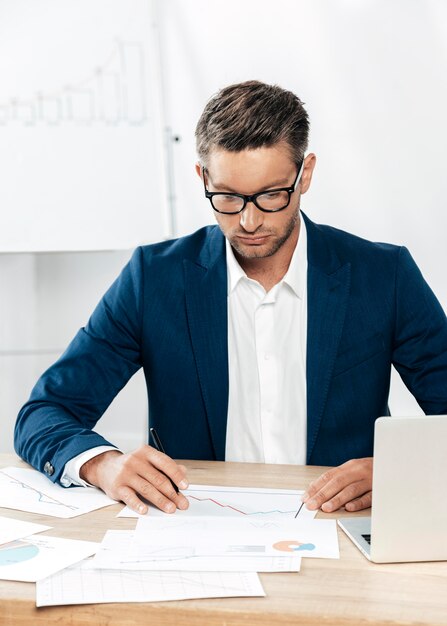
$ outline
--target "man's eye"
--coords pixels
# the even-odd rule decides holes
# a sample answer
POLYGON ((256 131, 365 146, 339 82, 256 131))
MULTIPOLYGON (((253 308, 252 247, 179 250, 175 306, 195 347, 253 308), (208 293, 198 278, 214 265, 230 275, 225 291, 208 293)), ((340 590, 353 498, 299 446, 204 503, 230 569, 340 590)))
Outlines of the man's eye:
POLYGON ((229 194, 228 195, 224 194, 220 196, 221 200, 227 203, 231 203, 240 202, 240 198, 239 198, 236 196, 229 194))
POLYGON ((270 200, 277 198, 280 196, 280 192, 276 191, 274 191, 270 192, 264 193, 262 197, 267 199, 270 200))

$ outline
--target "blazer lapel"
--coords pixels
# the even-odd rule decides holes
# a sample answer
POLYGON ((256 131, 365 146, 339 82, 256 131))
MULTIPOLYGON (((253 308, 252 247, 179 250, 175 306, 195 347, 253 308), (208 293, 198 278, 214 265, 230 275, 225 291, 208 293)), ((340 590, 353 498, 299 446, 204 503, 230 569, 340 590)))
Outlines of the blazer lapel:
POLYGON ((228 379, 227 312, 227 274, 225 254, 225 239, 218 228, 214 227, 209 233, 202 253, 197 261, 184 260, 186 304, 187 317, 200 385, 208 420, 209 427, 216 460, 224 460, 225 452, 227 417, 229 384, 228 379))
POLYGON ((350 263, 342 264, 324 236, 315 224, 305 217, 308 237, 308 322, 307 345, 307 460, 309 464, 318 434, 330 386, 335 359, 342 332, 348 300, 350 283, 350 263))

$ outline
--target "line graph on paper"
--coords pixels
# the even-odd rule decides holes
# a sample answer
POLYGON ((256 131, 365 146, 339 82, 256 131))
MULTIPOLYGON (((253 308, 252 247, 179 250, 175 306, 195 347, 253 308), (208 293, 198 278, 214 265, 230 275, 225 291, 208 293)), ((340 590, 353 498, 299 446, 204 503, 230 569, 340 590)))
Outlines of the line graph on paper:
POLYGON ((111 570, 97 570, 90 567, 89 561, 85 561, 63 570, 38 582, 36 589, 36 606, 40 606, 119 602, 142 602, 176 600, 212 597, 224 597, 261 596, 265 595, 257 575, 252 573, 216 572, 139 571, 111 570))
MULTIPOLYGON (((176 511, 177 516, 196 516, 243 517, 261 520, 294 518, 301 504, 301 497, 304 492, 300 490, 291 490, 212 486, 192 485, 182 493, 189 499, 189 508, 185 511, 176 511)), ((315 514, 304 507, 300 512, 300 518, 312 519, 315 514)), ((148 515, 165 516, 166 514, 152 507, 148 515)))
POLYGON ((219 507, 224 510, 220 515, 225 515, 225 508, 228 514, 232 516, 236 515, 251 516, 270 516, 274 515, 287 516, 296 513, 296 509, 286 510, 276 509, 256 511, 247 510, 246 505, 244 511, 241 504, 239 509, 233 504, 226 503, 225 501, 220 501, 211 497, 200 497, 189 492, 187 496, 190 501, 190 506, 200 507, 202 510, 209 506, 210 510, 205 514, 212 514, 215 507, 219 507))
POLYGON ((65 507, 71 510, 71 511, 75 511, 79 509, 79 507, 72 505, 64 503, 50 496, 49 496, 21 480, 17 479, 10 475, 5 471, 0 472, 10 480, 10 484, 15 485, 20 488, 25 490, 31 492, 32 497, 36 499, 36 502, 40 502, 54 506, 58 506, 65 507))
POLYGON ((97 489, 92 487, 74 487, 67 489, 50 481, 46 476, 35 470, 15 467, 11 467, 0 469, 0 507, 15 509, 51 516, 63 518, 70 518, 112 504, 116 502, 97 489))
POLYGON ((21 479, 12 475, 4 470, 0 470, 0 485, 2 493, 0 497, 0 505, 7 507, 10 495, 15 496, 15 503, 26 501, 36 508, 40 512, 46 512, 43 514, 52 515, 47 511, 52 511, 56 508, 57 516, 64 517, 64 513, 70 513, 71 516, 79 511, 79 507, 69 503, 65 503, 47 494, 21 479))

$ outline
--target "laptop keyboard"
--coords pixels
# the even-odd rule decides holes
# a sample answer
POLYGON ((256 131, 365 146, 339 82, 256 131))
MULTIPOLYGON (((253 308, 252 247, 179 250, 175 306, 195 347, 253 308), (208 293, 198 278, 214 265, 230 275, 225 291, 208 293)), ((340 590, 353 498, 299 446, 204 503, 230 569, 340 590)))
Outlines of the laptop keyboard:
POLYGON ((371 543, 371 535, 369 534, 363 534, 361 535, 370 546, 371 543))

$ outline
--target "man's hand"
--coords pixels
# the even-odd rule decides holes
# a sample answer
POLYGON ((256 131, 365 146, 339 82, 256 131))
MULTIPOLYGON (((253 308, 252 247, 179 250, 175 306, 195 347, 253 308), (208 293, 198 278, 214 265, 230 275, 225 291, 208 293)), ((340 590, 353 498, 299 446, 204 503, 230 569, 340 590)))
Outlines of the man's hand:
POLYGON ((371 457, 351 460, 322 474, 318 479, 311 483, 303 498, 308 509, 315 510, 320 508, 325 512, 332 512, 344 506, 347 511, 357 511, 371 506, 372 490, 372 475, 373 459, 371 457))
POLYGON ((188 508, 190 502, 180 493, 176 493, 167 476, 181 489, 185 489, 189 486, 186 477, 186 467, 178 464, 168 456, 147 445, 143 446, 129 454, 123 454, 117 450, 109 450, 89 460, 81 467, 80 474, 82 479, 100 488, 111 498, 122 501, 138 514, 145 514, 148 509, 147 505, 141 500, 139 495, 166 513, 174 513, 177 508, 183 510, 188 508))

